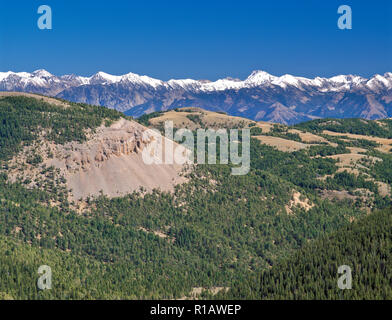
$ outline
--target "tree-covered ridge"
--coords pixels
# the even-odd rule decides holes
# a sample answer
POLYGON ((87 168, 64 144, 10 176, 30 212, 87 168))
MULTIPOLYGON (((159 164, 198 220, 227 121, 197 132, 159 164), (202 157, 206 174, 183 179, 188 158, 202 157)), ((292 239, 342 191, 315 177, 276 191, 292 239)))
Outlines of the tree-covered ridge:
POLYGON ((118 119, 121 115, 121 113, 107 108, 78 103, 69 103, 69 107, 50 104, 41 100, 33 98, 20 96, 0 98, 0 160, 8 159, 20 150, 22 143, 26 145, 30 143, 37 138, 39 134, 44 134, 47 140, 60 144, 71 141, 84 141, 86 138, 86 129, 94 129, 104 123, 104 120, 108 121, 118 119))
POLYGON ((281 262, 270 270, 252 276, 246 281, 239 283, 223 298, 236 299, 388 299, 392 299, 392 213, 390 209, 378 211, 351 224, 328 236, 323 236, 319 239, 307 244, 301 249, 296 252, 289 258, 281 262), (337 280, 343 274, 338 274, 338 268, 342 264, 350 267, 352 271, 352 289, 342 290, 338 288, 337 280))

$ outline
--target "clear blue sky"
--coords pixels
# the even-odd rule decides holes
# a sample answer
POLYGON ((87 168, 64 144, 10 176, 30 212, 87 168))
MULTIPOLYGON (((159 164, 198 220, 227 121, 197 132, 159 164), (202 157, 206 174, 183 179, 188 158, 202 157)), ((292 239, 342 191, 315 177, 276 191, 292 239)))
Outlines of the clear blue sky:
POLYGON ((32 71, 42 67, 57 75, 74 73, 84 75, 90 75, 100 70, 114 74, 133 72, 166 80, 172 78, 216 79, 228 76, 244 78, 254 69, 262 69, 277 76, 287 73, 308 77, 329 76, 343 73, 367 76, 392 70, 392 5, 390 0, 290 0, 258 1, 242 0, 234 1, 176 0, 172 1, 68 0, 12 1, 0 0, 0 71, 32 71), (343 4, 351 5, 353 12, 353 30, 343 30, 337 29, 337 7, 343 4), (41 31, 37 26, 37 7, 43 4, 50 5, 53 11, 53 29, 41 31))

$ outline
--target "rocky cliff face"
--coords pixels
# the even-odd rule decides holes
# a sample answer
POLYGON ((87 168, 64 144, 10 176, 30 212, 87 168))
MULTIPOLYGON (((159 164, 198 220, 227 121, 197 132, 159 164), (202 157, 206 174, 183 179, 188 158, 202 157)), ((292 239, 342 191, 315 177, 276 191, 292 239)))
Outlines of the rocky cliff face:
POLYGON ((31 187, 43 186, 45 168, 53 167, 55 176, 51 181, 63 181, 63 185, 70 191, 69 196, 70 200, 84 199, 89 196, 96 196, 102 193, 107 196, 112 197, 124 195, 143 188, 147 191, 158 189, 165 191, 172 191, 175 185, 187 181, 183 176, 185 166, 176 164, 146 164, 141 153, 152 144, 155 139, 167 140, 163 137, 157 135, 138 123, 122 118, 108 127, 103 125, 97 128, 94 133, 89 132, 87 142, 70 142, 63 145, 57 145, 45 140, 44 135, 31 146, 26 146, 22 152, 12 160, 10 165, 16 168, 8 172, 11 180, 15 180, 20 174, 19 166, 23 165, 23 179, 29 179, 31 187), (34 154, 39 154, 43 160, 39 165, 32 165, 27 163, 26 158, 34 154))

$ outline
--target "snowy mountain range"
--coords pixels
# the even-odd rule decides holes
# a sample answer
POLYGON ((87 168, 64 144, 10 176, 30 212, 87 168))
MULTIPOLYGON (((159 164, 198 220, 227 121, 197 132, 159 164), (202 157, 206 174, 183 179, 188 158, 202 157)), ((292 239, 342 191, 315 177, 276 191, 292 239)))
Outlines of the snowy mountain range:
POLYGON ((329 117, 339 118, 356 117, 371 119, 392 117, 392 72, 374 76, 369 79, 351 75, 341 75, 330 78, 317 77, 313 79, 285 75, 278 77, 263 71, 254 71, 244 80, 229 78, 221 79, 216 81, 185 79, 164 81, 131 73, 119 76, 99 72, 90 77, 72 75, 56 76, 44 70, 38 70, 31 73, 23 72, 0 72, 0 91, 18 91, 38 93, 61 98, 76 102, 83 102, 113 108, 133 116, 139 116, 145 113, 181 107, 199 107, 214 111, 224 111, 231 115, 246 117, 252 119, 291 124, 311 119, 329 117))

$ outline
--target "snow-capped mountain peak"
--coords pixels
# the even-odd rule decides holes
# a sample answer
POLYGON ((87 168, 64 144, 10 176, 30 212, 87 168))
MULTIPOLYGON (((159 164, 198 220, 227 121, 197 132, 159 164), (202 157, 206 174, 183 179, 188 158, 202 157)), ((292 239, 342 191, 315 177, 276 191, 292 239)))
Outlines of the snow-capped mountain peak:
POLYGON ((392 85, 392 80, 391 73, 385 73, 384 76, 378 75, 376 75, 366 82, 367 87, 368 87, 374 90, 391 87, 392 85))
POLYGON ((17 77, 18 78, 28 78, 32 77, 32 74, 25 72, 15 72, 9 71, 7 72, 0 72, 0 81, 4 80, 10 77, 13 78, 17 77))
POLYGON ((7 78, 12 72, 10 71, 6 72, 0 72, 0 81, 1 81, 7 78))
POLYGON ((384 75, 385 78, 389 78, 392 79, 392 72, 386 72, 384 75))
POLYGON ((291 75, 287 74, 280 77, 275 78, 271 83, 275 85, 276 85, 280 86, 284 88, 288 85, 299 87, 300 85, 301 80, 308 80, 304 78, 295 77, 291 75))
POLYGON ((338 75, 340 76, 336 76, 329 78, 329 81, 337 83, 346 83, 359 84, 365 80, 367 80, 359 76, 349 75, 338 75))

